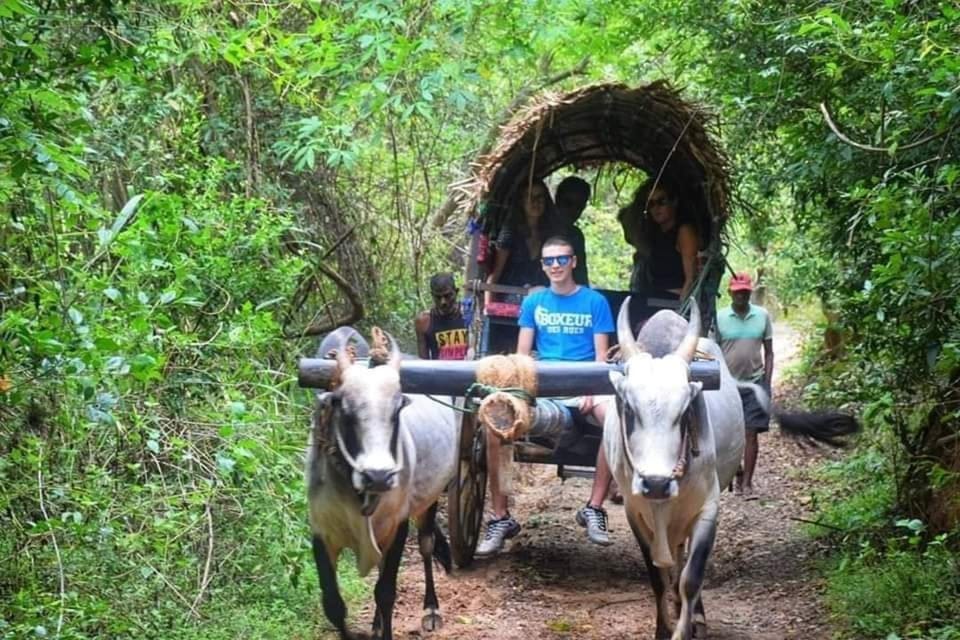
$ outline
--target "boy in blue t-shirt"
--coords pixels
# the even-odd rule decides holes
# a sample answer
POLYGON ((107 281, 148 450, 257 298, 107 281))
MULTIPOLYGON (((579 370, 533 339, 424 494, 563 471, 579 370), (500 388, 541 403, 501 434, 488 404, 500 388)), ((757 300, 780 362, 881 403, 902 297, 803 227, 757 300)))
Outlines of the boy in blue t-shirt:
MULTIPOLYGON (((604 297, 592 289, 578 285, 573 278, 577 258, 570 242, 560 237, 551 237, 544 242, 541 251, 542 267, 550 282, 550 288, 534 292, 525 298, 521 307, 517 353, 529 355, 536 349, 540 360, 589 361, 604 361, 609 344, 609 334, 615 330, 611 312, 604 297)), ((494 519, 488 521, 485 535, 476 552, 480 557, 494 555, 502 549, 505 541, 520 532, 520 525, 508 512, 508 496, 500 491, 499 470, 501 440, 487 430, 487 462, 494 519)), ((596 544, 611 545, 607 528, 607 517, 603 505, 612 477, 602 446, 599 451, 591 496, 586 506, 576 513, 577 522, 586 528, 588 539, 596 544)), ((602 428, 610 396, 585 396, 562 401, 564 405, 578 410, 591 423, 602 428)))

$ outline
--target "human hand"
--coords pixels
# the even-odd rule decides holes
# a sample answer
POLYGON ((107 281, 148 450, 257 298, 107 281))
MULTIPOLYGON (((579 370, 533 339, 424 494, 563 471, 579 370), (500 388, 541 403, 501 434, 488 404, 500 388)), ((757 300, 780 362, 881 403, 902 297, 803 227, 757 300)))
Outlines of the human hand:
POLYGON ((594 400, 593 396, 581 396, 579 404, 579 410, 583 415, 587 415, 591 413, 594 406, 594 400))

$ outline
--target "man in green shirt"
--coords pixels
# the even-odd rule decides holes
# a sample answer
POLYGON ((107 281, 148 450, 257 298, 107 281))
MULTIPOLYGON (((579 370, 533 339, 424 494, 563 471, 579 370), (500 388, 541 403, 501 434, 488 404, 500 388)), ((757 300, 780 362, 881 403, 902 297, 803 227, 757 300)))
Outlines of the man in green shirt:
MULTIPOLYGON (((733 302, 729 308, 719 310, 717 318, 717 340, 723 352, 726 363, 731 373, 737 380, 762 385, 770 394, 774 360, 772 334, 772 325, 769 314, 764 308, 750 303, 753 284, 749 274, 743 272, 733 275, 728 287, 733 302)), ((737 474, 736 491, 749 497, 753 492, 752 480, 759 452, 758 433, 769 431, 769 415, 759 403, 753 391, 749 389, 740 389, 745 421, 745 445, 742 472, 737 474)))

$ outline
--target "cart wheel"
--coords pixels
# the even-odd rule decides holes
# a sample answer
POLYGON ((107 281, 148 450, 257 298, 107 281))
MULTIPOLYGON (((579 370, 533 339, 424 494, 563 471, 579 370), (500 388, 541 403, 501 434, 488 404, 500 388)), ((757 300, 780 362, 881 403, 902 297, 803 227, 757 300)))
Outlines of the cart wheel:
POLYGON ((463 444, 456 476, 447 493, 448 522, 453 560, 459 568, 465 568, 472 563, 482 528, 487 481, 485 442, 483 429, 477 427, 473 415, 465 415, 463 419, 463 444))

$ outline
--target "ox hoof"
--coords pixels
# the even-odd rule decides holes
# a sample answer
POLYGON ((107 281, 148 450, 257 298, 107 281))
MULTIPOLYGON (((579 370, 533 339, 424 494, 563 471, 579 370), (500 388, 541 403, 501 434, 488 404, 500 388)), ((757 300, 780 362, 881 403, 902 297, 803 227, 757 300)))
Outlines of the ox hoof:
POLYGON ((696 639, 703 639, 707 637, 707 626, 705 621, 695 621, 693 625, 693 633, 692 637, 696 639))
POLYGON ((430 610, 423 615, 421 625, 424 632, 431 632, 438 631, 442 626, 442 618, 438 611, 430 610))

